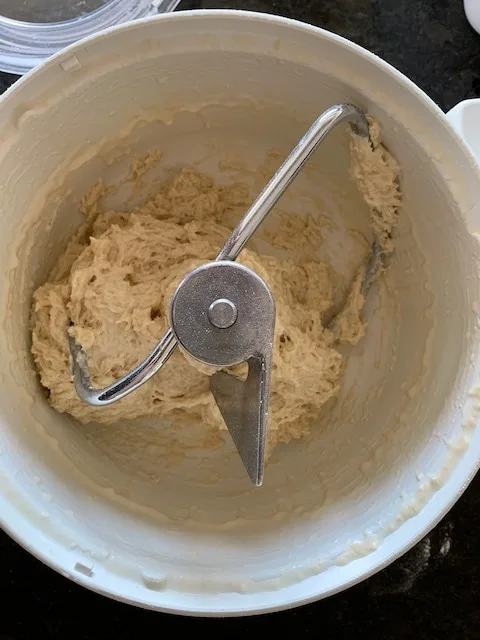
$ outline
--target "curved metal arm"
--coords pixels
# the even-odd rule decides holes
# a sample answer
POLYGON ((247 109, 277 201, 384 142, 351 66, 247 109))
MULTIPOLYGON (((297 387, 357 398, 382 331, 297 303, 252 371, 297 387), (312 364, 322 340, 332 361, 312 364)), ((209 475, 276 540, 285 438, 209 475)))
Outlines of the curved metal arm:
POLYGON ((344 122, 348 122, 356 135, 369 138, 369 127, 364 113, 354 105, 347 104, 333 106, 321 114, 301 139, 256 199, 248 211, 232 233, 217 257, 216 260, 235 260, 248 241, 261 224, 319 144, 335 127, 344 122))
MULTIPOLYGON (((356 106, 349 104, 334 105, 320 115, 298 143, 256 199, 246 214, 237 226, 218 255, 216 260, 235 260, 248 241, 261 224, 321 141, 338 125, 347 121, 355 134, 367 138, 369 134, 368 122, 363 112, 356 106)), ((74 382, 77 393, 82 400, 94 406, 104 406, 120 400, 146 382, 162 367, 172 354, 178 344, 171 328, 170 328, 152 352, 135 370, 103 389, 96 389, 92 386, 85 352, 72 336, 68 336, 74 382)))
POLYGON ((95 389, 91 383, 86 353, 73 337, 68 334, 68 339, 72 363, 72 371, 76 392, 81 399, 94 406, 105 406, 121 399, 145 383, 161 368, 173 353, 177 345, 176 339, 170 327, 161 340, 150 355, 134 370, 114 383, 102 389, 95 389))

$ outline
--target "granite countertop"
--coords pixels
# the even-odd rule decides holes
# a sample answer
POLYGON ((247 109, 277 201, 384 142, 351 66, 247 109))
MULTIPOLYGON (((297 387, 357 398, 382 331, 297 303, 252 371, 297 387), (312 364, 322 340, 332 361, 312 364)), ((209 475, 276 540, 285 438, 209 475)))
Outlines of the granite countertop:
MULTIPOLYGON (((79 587, 47 568, 0 532, 0 592, 3 598, 0 613, 0 640, 111 640, 127 640, 171 632, 205 632, 209 634, 234 632, 259 633, 283 631, 301 637, 360 639, 472 640, 480 639, 480 535, 480 479, 479 474, 457 504, 434 530, 401 559, 363 583, 329 599, 287 612, 243 619, 212 620, 183 618, 139 610, 110 600, 79 587)), ((378 54, 411 78, 444 109, 448 109, 464 98, 480 96, 480 36, 473 32, 466 21, 460 0, 185 0, 178 9, 231 8, 275 13, 318 25, 346 37, 378 54)), ((0 73, 0 92, 16 79, 0 73)))

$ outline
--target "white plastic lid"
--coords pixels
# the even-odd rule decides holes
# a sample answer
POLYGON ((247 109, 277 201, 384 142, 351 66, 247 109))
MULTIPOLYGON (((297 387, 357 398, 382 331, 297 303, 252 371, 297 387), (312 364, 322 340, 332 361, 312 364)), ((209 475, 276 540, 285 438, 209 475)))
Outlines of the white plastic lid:
POLYGON ((479 0, 464 0, 464 5, 466 16, 469 22, 473 29, 480 33, 480 4, 479 0))
POLYGON ((24 74, 56 52, 78 40, 111 26, 151 15, 173 11, 181 0, 0 0, 0 70, 16 74, 24 74))

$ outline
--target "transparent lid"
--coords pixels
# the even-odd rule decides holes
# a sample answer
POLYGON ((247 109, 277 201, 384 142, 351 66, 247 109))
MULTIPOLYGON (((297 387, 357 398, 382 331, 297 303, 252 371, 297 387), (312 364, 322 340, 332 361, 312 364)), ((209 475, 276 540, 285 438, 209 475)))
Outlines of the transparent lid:
POLYGON ((16 74, 24 74, 62 48, 108 27, 150 15, 173 11, 180 0, 0 0, 0 70, 16 74))

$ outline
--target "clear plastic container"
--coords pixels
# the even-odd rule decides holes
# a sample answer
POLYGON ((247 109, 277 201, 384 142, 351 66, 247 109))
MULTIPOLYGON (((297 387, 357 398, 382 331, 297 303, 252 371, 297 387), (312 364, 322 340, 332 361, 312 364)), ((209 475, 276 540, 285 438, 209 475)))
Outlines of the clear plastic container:
POLYGON ((89 36, 105 28, 151 15, 173 11, 181 0, 4 0, 0 0, 0 70, 15 74, 24 74, 59 50, 82 38, 89 36))

